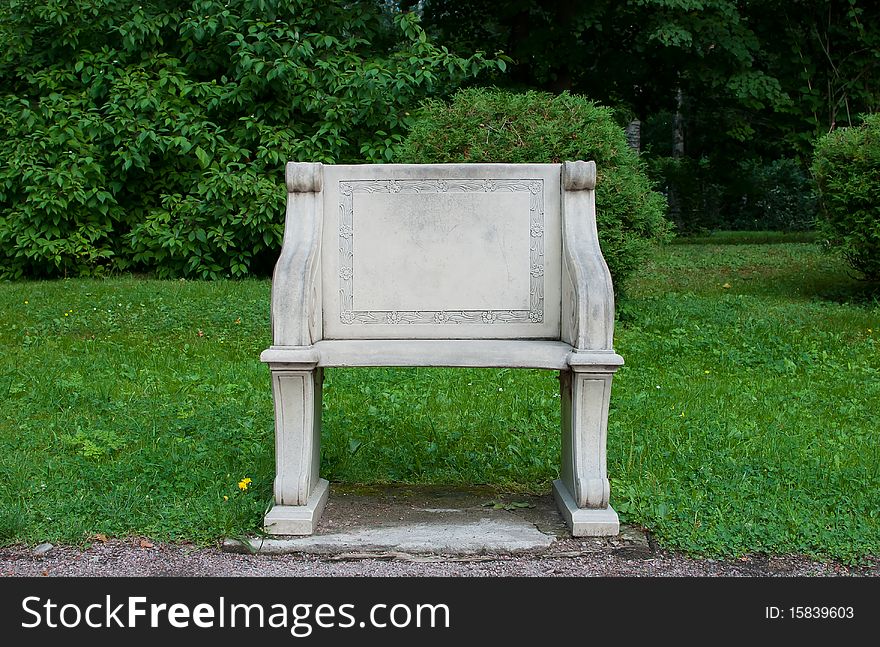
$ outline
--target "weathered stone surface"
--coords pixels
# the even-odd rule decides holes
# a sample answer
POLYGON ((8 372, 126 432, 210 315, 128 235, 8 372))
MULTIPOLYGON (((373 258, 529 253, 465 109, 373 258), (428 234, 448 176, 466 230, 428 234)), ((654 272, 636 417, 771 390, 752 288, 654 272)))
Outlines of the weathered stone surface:
POLYGON ((264 553, 308 552, 313 553, 327 553, 345 551, 368 551, 372 552, 393 551, 405 553, 416 553, 467 554, 487 551, 514 553, 548 548, 555 538, 537 530, 534 526, 513 518, 503 519, 480 518, 475 520, 455 519, 455 513, 438 513, 436 521, 410 524, 392 524, 348 530, 342 532, 285 539, 254 539, 249 542, 252 549, 264 553))
POLYGON ((558 165, 473 164, 469 165, 380 165, 326 166, 323 199, 322 281, 323 285, 322 322, 324 339, 449 339, 558 338, 561 267, 561 240, 558 165))

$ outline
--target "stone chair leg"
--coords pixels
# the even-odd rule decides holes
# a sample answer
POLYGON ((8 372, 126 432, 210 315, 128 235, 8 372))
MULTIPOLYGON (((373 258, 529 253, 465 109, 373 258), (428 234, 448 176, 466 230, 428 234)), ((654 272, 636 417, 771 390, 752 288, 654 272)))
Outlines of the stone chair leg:
POLYGON ((556 502, 574 536, 605 536, 619 534, 619 517, 609 505, 610 487, 607 476, 606 455, 607 424, 613 368, 597 367, 593 369, 560 371, 562 418, 562 461, 560 478, 552 483, 556 502))
POLYGON ((276 459, 276 475, 274 483, 275 504, 264 518, 264 528, 271 535, 308 535, 313 533, 328 497, 329 485, 327 480, 319 478, 320 456, 321 404, 323 369, 295 370, 271 367, 275 417, 276 459))

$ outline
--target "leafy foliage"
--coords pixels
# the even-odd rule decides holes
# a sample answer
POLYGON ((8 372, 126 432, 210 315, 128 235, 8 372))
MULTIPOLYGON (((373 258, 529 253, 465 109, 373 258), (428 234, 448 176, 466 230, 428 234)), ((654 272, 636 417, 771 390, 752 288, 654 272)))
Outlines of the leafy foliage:
POLYGON ((405 132, 411 106, 432 93, 448 91, 463 80, 503 64, 503 59, 487 59, 480 53, 460 58, 431 43, 413 13, 396 12, 392 6, 373 1, 192 0, 186 3, 156 0, 136 6, 120 0, 8 1, 0 14, 0 155, 7 161, 0 173, 0 276, 98 274, 113 268, 155 268, 160 275, 241 276, 266 267, 277 254, 283 226, 282 166, 288 160, 340 162, 388 160, 405 132))
POLYGON ((556 96, 532 91, 522 94, 496 90, 469 89, 457 92, 449 104, 434 100, 425 104, 402 147, 400 157, 403 161, 421 163, 469 162, 556 163, 567 160, 595 160, 598 169, 597 198, 597 219, 603 252, 618 288, 645 260, 653 244, 668 238, 669 226, 664 217, 664 198, 654 191, 637 156, 627 145, 624 133, 613 120, 611 111, 580 97, 564 93, 556 96))
MULTIPOLYGON (((880 4, 871 0, 645 0, 573 2, 569 0, 521 0, 490 4, 477 0, 424 0, 424 24, 439 42, 464 52, 475 46, 504 49, 513 59, 509 75, 492 77, 496 85, 518 89, 534 88, 583 94, 614 108, 621 119, 639 118, 642 126, 642 149, 646 157, 665 158, 673 152, 673 142, 683 143, 684 162, 660 160, 665 185, 677 174, 683 182, 669 213, 684 231, 705 227, 701 206, 716 209, 708 220, 726 227, 743 227, 746 220, 766 220, 772 224, 775 207, 759 210, 758 203, 774 203, 791 212, 810 206, 801 180, 817 137, 836 126, 851 125, 855 114, 880 111, 880 4), (793 189, 792 195, 757 197, 732 159, 759 170, 759 184, 772 177, 779 190, 793 189), (777 159, 793 159, 801 169, 795 174, 794 163, 784 162, 785 168, 772 168, 777 159)), ((778 226, 792 226, 796 223, 787 215, 778 226)))
POLYGON ((507 51, 514 60, 510 79, 514 84, 553 90, 579 92, 626 109, 643 120, 657 111, 672 108, 677 88, 701 103, 690 105, 700 113, 719 107, 725 111, 723 120, 715 119, 712 128, 738 141, 748 140, 752 127, 747 112, 767 108, 775 110, 789 106, 792 100, 764 64, 762 48, 767 45, 758 38, 752 24, 753 14, 761 11, 762 5, 724 0, 631 0, 624 2, 609 0, 577 3, 566 0, 524 0, 488 6, 478 0, 425 0, 425 23, 443 42, 465 50, 481 42, 507 51))
POLYGON ((880 114, 866 116, 860 126, 835 130, 818 141, 812 169, 819 186, 822 209, 821 229, 831 247, 843 254, 853 269, 870 279, 880 280, 880 114))
POLYGON ((780 144, 801 158, 810 158, 817 137, 838 126, 855 125, 859 113, 880 110, 880 86, 875 82, 880 69, 880 4, 867 0, 800 0, 796 3, 781 1, 750 4, 749 21, 762 49, 757 62, 776 78, 792 102, 772 120, 765 114, 756 115, 756 131, 771 144, 780 144))

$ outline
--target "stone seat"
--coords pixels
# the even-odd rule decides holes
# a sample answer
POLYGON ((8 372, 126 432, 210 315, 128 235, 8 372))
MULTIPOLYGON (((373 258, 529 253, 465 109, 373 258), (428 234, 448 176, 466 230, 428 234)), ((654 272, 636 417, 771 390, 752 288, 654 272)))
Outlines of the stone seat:
POLYGON ((457 340, 324 340, 316 342, 309 348, 272 346, 261 353, 260 360, 279 368, 285 364, 314 364, 318 367, 416 367, 420 366, 441 367, 530 368, 537 369, 566 370, 572 365, 586 366, 597 365, 619 366, 623 364, 623 358, 612 352, 578 352, 570 345, 560 341, 548 340, 457 340))
POLYGON ((559 371, 562 432, 560 478, 552 484, 557 503, 574 536, 617 534, 619 517, 609 505, 610 486, 606 471, 606 435, 612 376, 624 361, 613 349, 614 298, 611 277, 599 247, 595 209, 596 164, 578 161, 555 164, 326 165, 315 163, 288 163, 286 173, 288 196, 283 245, 272 281, 272 345, 260 355, 271 371, 275 415, 276 447, 275 502, 263 521, 267 534, 298 535, 313 533, 328 496, 329 482, 319 477, 323 370, 332 367, 465 367, 545 369, 559 371))

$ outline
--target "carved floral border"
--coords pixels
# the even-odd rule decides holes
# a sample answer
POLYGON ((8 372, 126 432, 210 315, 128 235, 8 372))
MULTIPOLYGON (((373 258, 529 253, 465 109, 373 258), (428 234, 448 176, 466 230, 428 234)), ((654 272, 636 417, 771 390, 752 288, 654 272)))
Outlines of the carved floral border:
POLYGON ((410 324, 453 324, 542 323, 544 318, 544 181, 540 179, 489 179, 485 180, 463 179, 440 179, 406 180, 392 179, 344 181, 339 183, 339 244, 340 260, 339 271, 341 302, 340 319, 342 324, 383 324, 387 325, 410 324), (455 310, 433 311, 353 311, 353 196, 357 193, 448 193, 497 192, 529 192, 530 230, 530 308, 526 310, 455 310))

